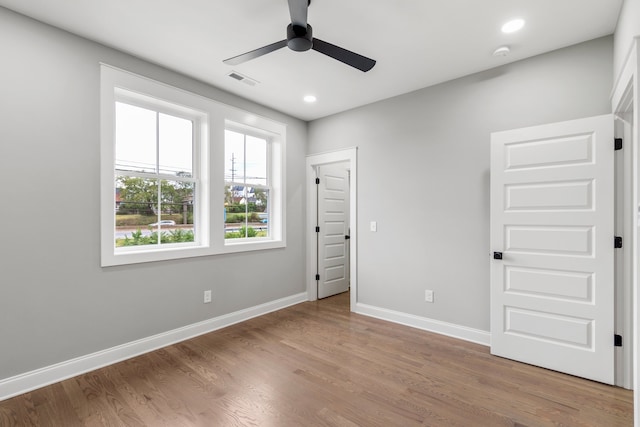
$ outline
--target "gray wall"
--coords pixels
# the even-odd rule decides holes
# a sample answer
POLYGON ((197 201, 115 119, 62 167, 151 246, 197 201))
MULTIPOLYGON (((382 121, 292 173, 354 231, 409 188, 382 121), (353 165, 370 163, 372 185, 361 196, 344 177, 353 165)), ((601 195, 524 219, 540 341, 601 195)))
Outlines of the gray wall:
POLYGON ((306 151, 314 153, 357 145, 359 149, 359 302, 484 330, 489 329, 488 266, 489 243, 488 218, 489 134, 493 131, 607 113, 612 82, 612 39, 608 37, 561 50, 315 121, 307 125, 303 122, 239 98, 173 72, 34 21, 0 8, 0 38, 3 42, 0 81, 0 256, 0 380, 8 377, 231 312, 305 291, 303 214, 305 210, 304 168, 306 151), (287 168, 287 249, 107 268, 99 267, 99 61, 105 62, 279 121, 288 125, 287 168), (202 305, 202 290, 213 289, 213 304, 202 305), (435 304, 424 303, 424 289, 435 289, 435 304), (368 232, 368 221, 378 220, 378 233, 368 232))
POLYGON ((358 299, 361 303, 487 331, 489 327, 489 153, 490 132, 608 113, 610 109, 609 96, 612 85, 612 37, 606 37, 386 100, 316 121, 309 124, 309 154, 358 145, 358 299), (435 304, 424 303, 424 289, 435 290, 435 304), (378 233, 369 232, 369 221, 378 221, 378 233))
POLYGON ((2 57, 0 70, 0 213, 0 380, 25 372, 214 317, 305 291, 303 215, 305 207, 304 168, 307 124, 162 68, 34 21, 0 8, 0 34, 2 57), (100 269, 99 246, 99 60, 279 121, 287 124, 287 245, 285 249, 100 269), (202 301, 204 289, 213 289, 213 303, 205 305, 202 301))

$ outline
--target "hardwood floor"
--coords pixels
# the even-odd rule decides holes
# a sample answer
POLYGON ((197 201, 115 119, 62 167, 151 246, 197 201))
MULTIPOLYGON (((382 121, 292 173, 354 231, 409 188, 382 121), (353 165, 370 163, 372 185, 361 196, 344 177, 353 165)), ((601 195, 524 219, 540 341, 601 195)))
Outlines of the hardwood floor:
POLYGON ((28 393, 0 403, 0 426, 399 426, 633 426, 633 392, 491 356, 486 347, 351 313, 348 309, 348 293, 324 300, 300 304, 28 393))

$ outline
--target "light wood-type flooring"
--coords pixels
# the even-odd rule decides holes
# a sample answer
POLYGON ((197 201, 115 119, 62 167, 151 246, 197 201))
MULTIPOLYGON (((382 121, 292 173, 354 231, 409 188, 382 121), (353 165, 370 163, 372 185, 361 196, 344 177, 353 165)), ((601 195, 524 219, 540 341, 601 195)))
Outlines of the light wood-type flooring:
POLYGON ((492 356, 487 347, 351 313, 348 308, 348 293, 324 300, 304 303, 174 345, 4 401, 0 402, 0 426, 285 426, 466 426, 632 426, 632 392, 492 356))

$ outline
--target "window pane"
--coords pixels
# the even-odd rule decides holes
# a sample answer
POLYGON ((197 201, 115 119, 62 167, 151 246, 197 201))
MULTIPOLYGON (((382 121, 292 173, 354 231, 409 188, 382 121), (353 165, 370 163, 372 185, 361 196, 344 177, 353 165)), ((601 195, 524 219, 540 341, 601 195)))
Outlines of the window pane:
POLYGON ((250 209, 250 217, 253 222, 253 226, 257 232, 256 237, 267 237, 270 235, 269 230, 269 218, 268 214, 269 210, 269 191, 266 189, 258 188, 254 188, 254 195, 255 199, 254 203, 249 205, 250 209))
POLYGON ((245 183, 250 184, 267 185, 267 142, 265 139, 248 136, 246 138, 245 158, 246 162, 246 179, 245 183))
POLYGON ((150 110, 116 101, 116 117, 115 170, 121 170, 151 172, 156 172, 156 112, 150 110))
POLYGON ((159 207, 161 215, 160 220, 153 225, 153 230, 159 232, 161 239, 161 243, 173 243, 194 242, 194 220, 193 216, 194 198, 195 187, 193 183, 177 181, 161 180, 161 199, 159 207))
POLYGON ((225 190, 225 239, 246 238, 268 237, 268 191, 263 189, 258 189, 246 186, 238 186, 226 185, 225 190))
POLYGON ((161 192, 161 198, 158 204, 158 180, 121 176, 116 179, 115 203, 116 207, 115 242, 116 247, 194 242, 194 204, 195 184, 186 182, 162 180, 160 184, 161 192))
POLYGON ((170 219, 175 220, 177 224, 187 225, 188 224, 193 224, 193 219, 192 215, 187 215, 190 206, 192 207, 194 203, 194 196, 195 184, 187 182, 162 180, 161 185, 161 203, 160 208, 164 219, 170 219), (170 218, 164 218, 164 214, 170 216, 170 218))
POLYGON ((115 223, 115 247, 157 244, 157 233, 154 237, 149 225, 158 221, 158 209, 157 198, 158 188, 156 179, 147 179, 135 177, 127 177, 121 176, 116 178, 115 189, 116 218, 115 223))
POLYGON ((245 217, 246 207, 239 202, 244 198, 244 187, 242 186, 225 185, 225 201, 224 206, 225 210, 224 214, 225 228, 225 238, 237 238, 241 237, 239 233, 240 228, 245 224, 245 217))
POLYGON ((244 162, 245 164, 244 151, 244 134, 226 130, 225 133, 225 181, 234 182, 244 182, 245 177, 244 162))
POLYGON ((160 173, 186 177, 192 177, 193 171, 192 163, 193 149, 193 121, 161 113, 159 116, 159 171, 160 173))

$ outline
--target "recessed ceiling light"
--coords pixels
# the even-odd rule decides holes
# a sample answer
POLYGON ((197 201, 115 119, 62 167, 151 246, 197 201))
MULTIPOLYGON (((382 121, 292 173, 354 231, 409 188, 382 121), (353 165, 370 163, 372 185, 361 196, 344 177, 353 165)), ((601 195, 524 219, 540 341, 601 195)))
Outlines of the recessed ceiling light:
POLYGON ((512 33, 522 29, 526 22, 522 19, 518 18, 519 19, 514 19, 510 21, 509 21, 502 26, 502 32, 507 33, 512 33))
POLYGON ((317 99, 316 96, 312 95, 307 95, 303 98, 306 103, 312 103, 316 102, 317 99))

